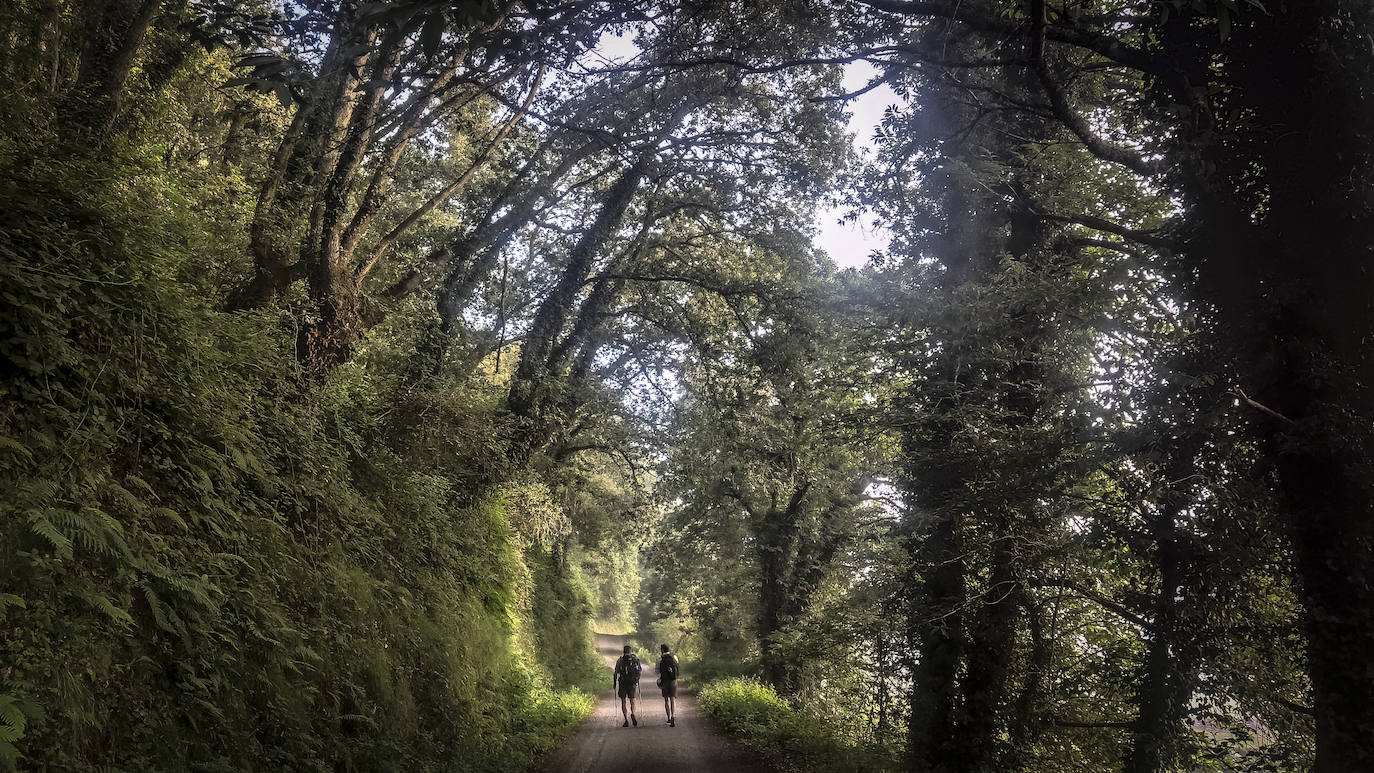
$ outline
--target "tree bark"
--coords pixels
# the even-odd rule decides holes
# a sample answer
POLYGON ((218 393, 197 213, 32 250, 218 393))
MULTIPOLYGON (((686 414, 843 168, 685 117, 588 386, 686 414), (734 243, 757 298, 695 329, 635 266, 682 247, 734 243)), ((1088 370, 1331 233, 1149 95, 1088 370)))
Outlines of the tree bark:
POLYGON ((1148 526, 1159 572, 1138 695, 1138 714, 1132 730, 1132 740, 1122 773, 1155 773, 1178 770, 1181 760, 1179 742, 1186 729, 1184 723, 1195 683, 1197 667, 1195 633, 1190 635, 1181 606, 1188 602, 1188 554, 1177 522, 1194 502, 1193 487, 1184 482, 1194 478, 1196 453, 1202 442, 1201 436, 1193 435, 1183 439, 1168 438, 1169 458, 1164 470, 1164 483, 1168 488, 1151 515, 1148 526))
POLYGON ((948 773, 959 756, 955 738, 958 691, 957 677, 964 650, 964 609, 967 603, 964 561, 955 520, 944 516, 912 551, 920 566, 926 567, 924 578, 918 582, 920 601, 913 605, 907 635, 919 651, 919 659, 914 666, 908 732, 908 769, 914 773, 948 773))
POLYGON ((576 296, 590 275, 595 259, 610 238, 619 227, 638 189, 657 150, 655 141, 644 149, 636 160, 612 185, 595 219, 574 247, 554 289, 537 310, 521 353, 521 357, 512 380, 508 406, 512 414, 525 420, 538 420, 544 402, 542 393, 549 385, 540 383, 554 376, 548 370, 548 359, 575 305, 576 296))
POLYGON ((995 532, 991 568, 984 597, 969 618, 968 644, 956 744, 962 751, 952 768, 974 773, 1004 769, 998 765, 1005 747, 1002 731, 1006 718, 1005 707, 1009 690, 1013 652, 1016 640, 1019 583, 1014 574, 1010 531, 1004 527, 995 532))
POLYGON ((148 32, 162 4, 162 0, 142 0, 130 13, 122 2, 92 3, 100 10, 88 9, 76 84, 68 98, 68 119, 73 125, 87 131, 96 142, 103 142, 108 136, 119 110, 122 95, 148 32))
POLYGON ((1239 104, 1254 111, 1258 131, 1235 160, 1236 146, 1213 149, 1216 167, 1234 173, 1220 181, 1203 180, 1194 187, 1209 192, 1196 217, 1203 224, 1193 250, 1206 293, 1221 309, 1250 383, 1241 386, 1278 416, 1256 413, 1254 420, 1268 438, 1266 454, 1273 463, 1297 558, 1298 591, 1305 610, 1310 674, 1316 718, 1317 773, 1374 769, 1374 669, 1359 667, 1374 650, 1374 497, 1371 391, 1374 387, 1374 360, 1367 352, 1374 337, 1374 276, 1366 270, 1374 261, 1374 214, 1370 205, 1374 172, 1374 60, 1368 42, 1374 34, 1374 8, 1361 0, 1314 0, 1255 17, 1234 31, 1227 79, 1239 104), (1267 198, 1255 228, 1255 211, 1216 191, 1243 190, 1251 169, 1262 169, 1267 198))

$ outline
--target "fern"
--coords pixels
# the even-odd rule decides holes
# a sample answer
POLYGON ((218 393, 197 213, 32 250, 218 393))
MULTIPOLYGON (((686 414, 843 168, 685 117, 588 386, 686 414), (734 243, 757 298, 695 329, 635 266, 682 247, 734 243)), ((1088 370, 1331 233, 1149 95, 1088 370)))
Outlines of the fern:
POLYGON ((116 555, 127 556, 129 551, 123 535, 123 528, 117 520, 107 513, 97 508, 87 506, 82 512, 90 516, 90 520, 84 519, 80 522, 81 528, 89 533, 93 539, 99 542, 101 546, 97 551, 110 556, 116 555))
POLYGON ((27 726, 30 721, 40 721, 45 717, 40 705, 21 697, 8 694, 0 694, 0 766, 13 771, 21 756, 15 744, 23 738, 27 726))
POLYGON ((185 520, 174 510, 164 507, 156 507, 152 509, 153 514, 163 517, 170 521, 183 531, 189 530, 189 526, 185 520))
POLYGON ((86 507, 78 511, 56 508, 43 511, 32 509, 26 512, 31 531, 49 543, 60 557, 68 559, 74 556, 74 547, 78 546, 86 551, 109 558, 129 555, 129 548, 123 537, 123 530, 119 522, 107 513, 95 507, 86 507))
POLYGON ((81 594, 81 598, 112 621, 127 629, 133 626, 134 622, 129 613, 115 605, 112 601, 102 594, 89 592, 81 594))
POLYGON ((27 607, 22 598, 14 594, 4 593, 0 593, 0 618, 3 618, 3 614, 6 608, 13 606, 22 609, 27 607))
POLYGON ((61 531, 43 512, 35 510, 28 510, 26 514, 31 531, 46 540, 61 558, 69 559, 73 556, 72 540, 61 531))
POLYGON ((34 457, 32 452, 28 448, 16 441, 10 438, 4 436, 0 436, 0 448, 16 451, 23 455, 27 459, 32 461, 34 457))
POLYGON ((149 606, 155 625, 166 632, 177 634, 184 637, 188 634, 183 621, 175 613, 155 592, 149 584, 145 582, 140 584, 143 589, 145 599, 149 606))

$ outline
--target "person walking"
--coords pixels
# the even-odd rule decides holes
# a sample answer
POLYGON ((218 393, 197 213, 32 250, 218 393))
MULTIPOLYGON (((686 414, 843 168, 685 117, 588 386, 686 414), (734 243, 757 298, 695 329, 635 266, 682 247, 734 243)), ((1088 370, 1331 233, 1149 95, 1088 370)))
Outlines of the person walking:
POLYGON ((666 724, 675 727, 675 706, 676 684, 679 674, 679 663, 675 655, 669 650, 669 646, 665 643, 660 645, 661 653, 657 666, 658 676, 657 683, 661 690, 664 702, 667 717, 666 724))
POLYGON ((617 661, 613 671, 613 688, 620 699, 622 711, 622 715, 625 720, 621 727, 629 727, 631 723, 638 725, 635 711, 638 686, 642 670, 641 662, 632 651, 630 645, 625 645, 623 654, 617 661), (626 710, 626 704, 627 698, 629 703, 628 716, 626 710))

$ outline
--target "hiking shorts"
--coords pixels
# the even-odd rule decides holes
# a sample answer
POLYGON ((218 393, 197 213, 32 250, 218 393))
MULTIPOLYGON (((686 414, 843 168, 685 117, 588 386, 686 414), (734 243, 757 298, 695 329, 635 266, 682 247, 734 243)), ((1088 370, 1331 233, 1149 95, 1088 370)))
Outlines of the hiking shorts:
POLYGON ((617 696, 621 698, 638 698, 638 683, 619 682, 617 690, 617 696))
POLYGON ((676 696, 676 680, 664 680, 659 685, 662 693, 662 697, 667 698, 676 696))

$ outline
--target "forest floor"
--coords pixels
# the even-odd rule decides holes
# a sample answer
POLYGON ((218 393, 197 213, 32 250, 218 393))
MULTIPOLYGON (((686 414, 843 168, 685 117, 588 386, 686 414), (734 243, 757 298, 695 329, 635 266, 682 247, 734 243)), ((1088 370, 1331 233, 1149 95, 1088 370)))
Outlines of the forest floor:
MULTIPOLYGON (((695 698, 680 691, 676 699, 677 725, 667 727, 663 701, 656 685, 656 653, 639 653, 643 663, 638 710, 639 725, 623 729, 619 701, 610 691, 600 697, 594 712, 563 745, 548 756, 540 768, 545 773, 707 773, 771 773, 775 769, 758 755, 729 738, 711 718, 700 712, 695 698)), ((598 634, 598 648, 608 664, 607 681, 609 685, 610 671, 628 639, 624 636, 598 634)))

